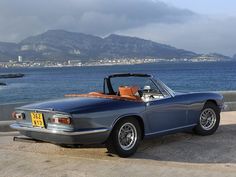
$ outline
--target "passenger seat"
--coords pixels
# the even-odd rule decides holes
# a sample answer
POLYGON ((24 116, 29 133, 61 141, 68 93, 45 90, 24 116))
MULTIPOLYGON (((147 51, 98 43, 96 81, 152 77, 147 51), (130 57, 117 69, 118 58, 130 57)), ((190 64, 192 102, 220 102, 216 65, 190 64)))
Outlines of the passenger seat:
POLYGON ((136 96, 140 94, 138 93, 139 87, 137 86, 120 86, 119 89, 119 93, 121 97, 129 98, 130 99, 139 100, 141 99, 140 96, 136 96))

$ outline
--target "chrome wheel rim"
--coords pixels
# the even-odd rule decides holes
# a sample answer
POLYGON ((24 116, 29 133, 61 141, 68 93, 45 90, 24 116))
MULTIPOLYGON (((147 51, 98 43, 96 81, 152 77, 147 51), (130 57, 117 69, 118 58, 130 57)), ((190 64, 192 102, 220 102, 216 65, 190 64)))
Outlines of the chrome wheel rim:
POLYGON ((205 130, 209 130, 213 128, 216 122, 216 114, 214 110, 210 108, 207 108, 203 110, 200 116, 200 123, 201 127, 205 130))
POLYGON ((121 127, 118 134, 118 140, 120 147, 124 150, 129 150, 133 148, 137 140, 137 131, 135 127, 132 123, 128 123, 128 122, 121 126, 121 127))

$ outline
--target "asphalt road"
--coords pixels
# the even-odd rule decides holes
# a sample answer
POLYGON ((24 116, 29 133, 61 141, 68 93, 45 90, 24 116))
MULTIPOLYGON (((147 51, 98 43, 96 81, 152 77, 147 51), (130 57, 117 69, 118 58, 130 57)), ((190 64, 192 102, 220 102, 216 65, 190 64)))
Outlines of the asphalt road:
POLYGON ((135 177, 144 176, 149 177, 154 176, 173 177, 185 177, 183 176, 199 177, 212 176, 216 177, 229 176, 236 177, 236 112, 223 112, 221 125, 215 135, 203 137, 187 133, 176 134, 150 140, 145 140, 140 147, 138 151, 133 157, 125 159, 110 155, 102 145, 84 146, 77 148, 64 148, 51 144, 39 142, 12 142, 13 137, 16 133, 12 132, 0 133, 0 177, 29 176, 58 176, 62 177, 73 176, 93 176, 114 177, 119 176, 126 177, 135 177))

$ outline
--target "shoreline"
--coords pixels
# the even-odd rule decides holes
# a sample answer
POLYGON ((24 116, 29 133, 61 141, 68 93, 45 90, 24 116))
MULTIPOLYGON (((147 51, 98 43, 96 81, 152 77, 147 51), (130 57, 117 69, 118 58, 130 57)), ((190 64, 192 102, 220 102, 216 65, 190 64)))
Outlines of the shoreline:
POLYGON ((215 63, 236 62, 236 60, 218 60, 220 61, 214 60, 208 60, 206 61, 162 61, 138 63, 106 63, 102 64, 98 63, 94 64, 92 63, 88 63, 80 65, 55 65, 49 66, 51 65, 39 66, 17 66, 1 67, 0 65, 0 68, 6 69, 19 68, 54 68, 65 68, 76 67, 80 68, 85 67, 94 67, 113 66, 121 66, 134 65, 157 64, 167 64, 184 63, 189 63, 193 64, 198 63, 215 63))

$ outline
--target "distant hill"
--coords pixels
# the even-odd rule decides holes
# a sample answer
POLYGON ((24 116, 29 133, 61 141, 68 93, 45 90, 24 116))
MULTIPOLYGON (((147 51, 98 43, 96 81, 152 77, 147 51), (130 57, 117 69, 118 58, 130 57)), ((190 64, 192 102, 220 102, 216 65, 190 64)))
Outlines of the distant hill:
POLYGON ((149 40, 139 39, 141 38, 122 36, 113 34, 103 39, 103 46, 102 44, 100 52, 101 50, 100 56, 103 57, 136 57, 141 58, 145 57, 168 58, 189 58, 197 55, 196 53, 180 49, 175 48, 170 46, 158 43, 149 40))
POLYGON ((19 51, 19 49, 18 44, 13 43, 1 42, 0 43, 0 61, 4 61, 4 59, 7 60, 14 58, 16 58, 17 54, 19 51))
POLYGON ((200 55, 193 52, 181 49, 176 48, 168 45, 158 43, 148 40, 141 39, 136 37, 132 37, 117 35, 113 34, 107 37, 103 38, 91 35, 80 33, 70 32, 62 30, 50 30, 46 32, 39 35, 29 37, 23 40, 19 44, 11 43, 0 42, 0 61, 8 60, 15 58, 19 55, 23 56, 24 59, 39 60, 65 60, 78 59, 83 61, 94 60, 102 58, 162 58, 166 59, 175 58, 190 58, 197 57, 200 55))
POLYGON ((236 54, 234 54, 233 57, 233 59, 236 59, 236 54))
POLYGON ((209 60, 213 59, 218 61, 221 60, 231 60, 232 58, 228 56, 223 55, 218 53, 211 53, 209 54, 204 54, 200 55, 197 57, 195 57, 199 59, 202 58, 207 58, 209 60))

